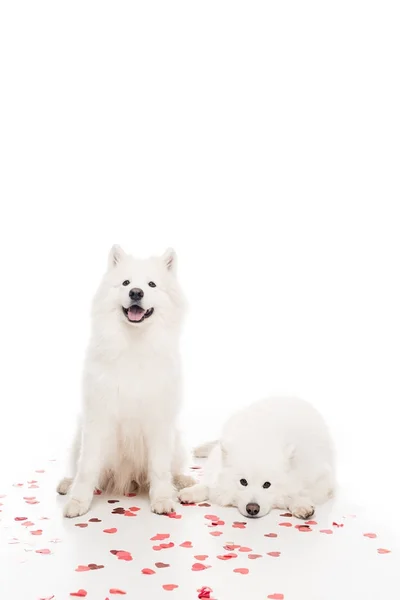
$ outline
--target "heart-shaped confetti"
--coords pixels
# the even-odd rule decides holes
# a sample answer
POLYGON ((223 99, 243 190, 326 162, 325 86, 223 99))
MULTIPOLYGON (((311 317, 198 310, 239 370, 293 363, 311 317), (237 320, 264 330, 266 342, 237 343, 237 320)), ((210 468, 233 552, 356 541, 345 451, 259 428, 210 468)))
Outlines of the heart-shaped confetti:
POLYGON ((211 535, 215 537, 221 536, 224 533, 220 531, 211 531, 210 534, 211 535))
POLYGON ((91 570, 89 566, 85 565, 80 565, 74 570, 77 572, 82 572, 91 570))
POLYGON ((237 558, 237 554, 231 552, 224 555, 217 555, 217 558, 220 560, 224 561, 229 560, 235 558, 237 558))
POLYGON ((278 537, 278 534, 274 533, 267 533, 269 534, 264 534, 265 537, 274 538, 278 537))
POLYGON ((210 568, 210 566, 209 565, 205 565, 201 563, 194 563, 191 568, 192 571, 201 571, 210 568))
POLYGON ((377 549, 378 554, 386 554, 391 553, 391 550, 386 549, 382 548, 378 548, 380 549, 377 549))
POLYGON ((155 571, 151 569, 147 568, 145 568, 141 570, 142 574, 147 575, 151 575, 155 574, 155 571))
POLYGON ((51 554, 51 550, 47 549, 39 549, 34 551, 36 552, 36 553, 44 555, 48 555, 51 554))
POLYGON ((280 551, 271 551, 273 552, 269 552, 266 554, 272 557, 280 557, 281 553, 280 551))
POLYGON ((136 513, 129 510, 127 510, 124 512, 124 516, 127 517, 135 517, 137 516, 136 513))
POLYGON ((262 555, 258 554, 248 554, 248 558, 253 560, 255 559, 262 558, 262 555))
POLYGON ((150 537, 151 541, 161 541, 170 537, 170 534, 166 533, 159 533, 157 534, 151 538, 150 537))
POLYGON ((233 570, 234 572, 239 574, 246 575, 249 573, 249 569, 245 568, 237 568, 233 570))
POLYGON ((320 533, 326 534, 328 535, 333 534, 333 531, 330 529, 322 529, 321 528, 320 533))
POLYGON ((101 522, 101 519, 95 518, 91 518, 90 517, 89 522, 101 522))
POLYGON ((37 536, 42 535, 43 531, 39 529, 40 530, 36 530, 29 532, 32 534, 30 535, 34 535, 37 536))
POLYGON ((86 597, 87 593, 87 591, 83 589, 80 589, 76 592, 72 592, 71 591, 70 596, 77 597, 86 597))
POLYGON ((170 564, 161 562, 156 562, 155 565, 157 568, 166 568, 170 567, 170 564))
POLYGON ((110 588, 109 593, 115 595, 125 595, 126 593, 126 592, 120 589, 116 588, 110 588))
POLYGON ((317 522, 313 520, 308 520, 310 521, 306 521, 305 524, 308 525, 318 525, 318 522, 317 522))
POLYGON ((247 524, 246 522, 234 522, 232 526, 233 528, 244 529, 246 529, 245 528, 247 524))
POLYGON ((18 522, 20 521, 24 521, 27 520, 27 517, 15 517, 14 520, 18 522))
POLYGON ((211 598, 212 589, 208 587, 202 587, 201 589, 197 590, 198 592, 198 599, 201 600, 207 600, 211 598))
POLYGON ((117 532, 118 531, 117 528, 111 528, 107 529, 104 529, 103 532, 109 534, 113 534, 117 532))
POLYGON ((284 600, 284 595, 280 593, 275 593, 270 595, 269 595, 266 597, 270 600, 284 600))
POLYGON ((192 548, 193 546, 191 541, 186 541, 182 543, 181 542, 180 547, 187 548, 192 548))
POLYGON ((208 557, 208 555, 195 555, 194 558, 199 561, 203 561, 207 559, 208 557))
POLYGON ((178 588, 178 585, 174 584, 165 584, 162 586, 164 590, 168 591, 172 591, 178 588))
POLYGON ((288 522, 281 522, 283 523, 279 523, 279 526, 283 527, 287 527, 288 528, 292 527, 292 523, 288 522))
POLYGON ((219 521, 219 517, 215 515, 211 515, 207 514, 209 515, 204 515, 204 518, 208 520, 215 521, 213 522, 219 521))
POLYGON ((75 526, 77 527, 84 528, 88 527, 88 524, 86 523, 76 523, 75 526))
POLYGON ((110 553, 116 555, 119 560, 131 561, 132 559, 133 561, 132 556, 129 552, 122 550, 111 550, 110 553))
POLYGON ((239 552, 242 552, 247 553, 252 551, 252 548, 246 547, 247 546, 242 546, 239 548, 239 552))
POLYGON ((373 539, 377 538, 377 535, 374 533, 364 533, 363 536, 368 538, 373 539))

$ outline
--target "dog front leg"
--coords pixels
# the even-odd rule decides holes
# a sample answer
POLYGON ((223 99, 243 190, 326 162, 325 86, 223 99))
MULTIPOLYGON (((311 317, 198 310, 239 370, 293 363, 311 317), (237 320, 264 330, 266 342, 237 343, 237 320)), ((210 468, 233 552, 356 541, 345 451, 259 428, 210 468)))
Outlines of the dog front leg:
POLYGON ((153 427, 147 431, 148 461, 148 471, 150 486, 150 498, 151 510, 158 514, 164 514, 174 512, 176 493, 175 489, 172 483, 172 475, 171 470, 173 454, 174 442, 172 431, 162 423, 158 426, 153 427))
POLYGON ((77 472, 70 491, 70 496, 64 510, 65 517, 76 517, 84 514, 89 510, 93 495, 94 489, 98 483, 101 470, 103 463, 103 458, 109 434, 109 429, 107 423, 103 420, 85 422, 82 433, 82 441, 77 472))

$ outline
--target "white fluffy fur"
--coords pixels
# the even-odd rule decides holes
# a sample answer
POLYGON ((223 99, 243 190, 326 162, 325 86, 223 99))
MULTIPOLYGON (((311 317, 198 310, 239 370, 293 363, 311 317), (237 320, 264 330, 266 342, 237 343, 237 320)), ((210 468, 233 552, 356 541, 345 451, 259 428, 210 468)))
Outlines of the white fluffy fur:
POLYGON ((60 494, 71 492, 64 510, 65 516, 75 517, 88 512, 95 487, 125 494, 139 486, 149 486, 151 509, 158 514, 173 511, 176 492, 173 483, 179 488, 192 483, 191 479, 182 475, 184 453, 176 426, 177 417, 181 402, 181 386, 179 341, 184 305, 183 297, 176 278, 176 256, 170 249, 161 257, 139 260, 127 255, 119 246, 114 246, 110 254, 108 267, 93 301, 91 337, 84 366, 83 381, 83 408, 72 451, 70 476, 63 479, 57 488, 60 494), (130 322, 122 310, 131 306, 129 291, 133 288, 141 288, 144 292, 142 303, 144 309, 154 308, 153 315, 139 323, 130 322), (157 287, 148 286, 152 280, 157 287), (126 279, 130 285, 122 285, 126 279))
POLYGON ((204 445, 197 449, 196 455, 203 456, 210 453, 205 469, 205 482, 182 490, 178 497, 184 502, 200 502, 208 499, 223 506, 235 505, 244 516, 264 516, 273 508, 287 509, 298 518, 308 518, 314 513, 315 505, 322 503, 333 495, 335 484, 334 454, 333 445, 326 424, 317 410, 308 403, 300 399, 283 397, 266 399, 255 403, 232 416, 224 427, 220 441, 204 445), (246 507, 251 504, 259 506, 258 515, 249 515, 246 507), (247 486, 241 485, 240 480, 247 480, 247 486), (271 484, 267 489, 262 486, 267 482, 271 484))

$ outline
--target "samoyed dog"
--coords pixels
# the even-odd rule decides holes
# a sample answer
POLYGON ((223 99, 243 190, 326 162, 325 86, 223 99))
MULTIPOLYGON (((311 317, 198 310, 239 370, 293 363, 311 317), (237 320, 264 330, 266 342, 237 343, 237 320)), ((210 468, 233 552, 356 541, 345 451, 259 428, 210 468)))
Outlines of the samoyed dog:
POLYGON ((117 245, 110 252, 108 267, 93 301, 92 314, 92 330, 83 373, 83 408, 71 455, 71 473, 59 483, 57 490, 60 494, 70 493, 64 509, 65 517, 76 517, 87 512, 91 504, 94 489, 98 488, 117 493, 126 493, 138 487, 149 487, 151 510, 159 514, 173 512, 177 489, 195 483, 183 473, 185 455, 177 429, 176 422, 181 403, 181 368, 179 350, 179 340, 184 307, 184 300, 176 276, 176 256, 173 250, 167 250, 163 256, 146 259, 136 259, 126 253, 117 245))
POLYGON ((246 517, 262 517, 274 508, 287 509, 295 516, 302 519, 310 518, 314 513, 315 505, 322 503, 333 495, 335 484, 334 453, 331 438, 324 420, 313 406, 297 398, 275 397, 259 401, 233 415, 224 426, 220 440, 198 448, 195 453, 198 457, 209 457, 205 467, 204 482, 180 491, 179 497, 182 502, 201 502, 208 499, 223 506, 234 506, 246 517))

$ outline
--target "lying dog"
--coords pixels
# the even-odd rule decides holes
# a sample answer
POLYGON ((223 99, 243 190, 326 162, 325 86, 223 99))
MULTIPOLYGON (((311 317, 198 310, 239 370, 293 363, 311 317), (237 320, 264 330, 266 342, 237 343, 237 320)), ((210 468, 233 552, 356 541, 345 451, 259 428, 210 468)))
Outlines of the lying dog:
POLYGON ((272 508, 287 509, 297 518, 308 519, 314 514, 315 506, 333 496, 335 485, 334 458, 333 445, 326 425, 320 414, 307 402, 294 398, 270 398, 255 403, 232 416, 224 426, 221 439, 198 448, 195 453, 197 457, 209 457, 205 467, 204 482, 183 490, 178 494, 181 502, 201 502, 208 499, 223 506, 236 506, 245 517, 261 517, 269 513, 272 508))
POLYGON ((71 493, 63 512, 68 517, 75 517, 88 512, 95 487, 118 493, 126 493, 138 486, 149 487, 151 508, 155 513, 167 513, 173 511, 177 488, 185 487, 194 481, 183 473, 184 454, 176 427, 176 422, 181 402, 181 388, 179 342, 184 303, 176 275, 176 255, 169 249, 163 256, 140 260, 127 255, 120 247, 114 246, 110 253, 108 267, 93 302, 91 338, 85 362, 83 378, 83 403, 82 418, 76 433, 71 459, 70 476, 63 479, 56 490, 61 494, 71 493))

